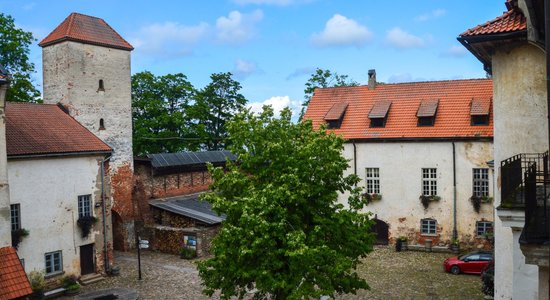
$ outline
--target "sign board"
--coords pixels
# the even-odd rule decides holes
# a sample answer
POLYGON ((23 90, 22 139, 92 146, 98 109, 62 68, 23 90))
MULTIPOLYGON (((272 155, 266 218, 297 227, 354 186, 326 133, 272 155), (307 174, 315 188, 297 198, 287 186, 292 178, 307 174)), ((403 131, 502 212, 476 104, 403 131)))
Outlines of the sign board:
POLYGON ((147 244, 139 244, 139 248, 142 249, 148 249, 149 247, 149 245, 147 244))
POLYGON ((147 240, 139 240, 139 244, 144 245, 148 245, 149 243, 149 241, 147 240))

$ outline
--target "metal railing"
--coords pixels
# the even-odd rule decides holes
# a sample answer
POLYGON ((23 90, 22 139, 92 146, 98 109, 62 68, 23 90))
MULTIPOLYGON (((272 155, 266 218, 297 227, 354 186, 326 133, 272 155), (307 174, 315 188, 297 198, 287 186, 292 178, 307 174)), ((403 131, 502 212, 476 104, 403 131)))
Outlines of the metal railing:
POLYGON ((544 153, 526 153, 516 155, 501 162, 501 208, 516 209, 520 209, 525 210, 525 224, 520 239, 520 243, 543 243, 549 240, 550 224, 548 220, 550 206, 548 202, 550 194, 549 159, 548 151, 544 153))

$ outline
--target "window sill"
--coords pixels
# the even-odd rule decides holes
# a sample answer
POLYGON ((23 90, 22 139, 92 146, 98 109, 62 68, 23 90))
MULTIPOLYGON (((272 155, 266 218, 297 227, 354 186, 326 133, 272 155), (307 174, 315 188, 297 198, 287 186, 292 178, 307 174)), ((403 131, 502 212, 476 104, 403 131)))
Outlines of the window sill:
POLYGON ((439 235, 437 234, 431 234, 425 233, 421 233, 421 236, 433 237, 437 237, 439 235))
POLYGON ((48 279, 53 278, 64 275, 65 273, 64 271, 60 271, 58 272, 46 274, 44 275, 44 279, 48 279))

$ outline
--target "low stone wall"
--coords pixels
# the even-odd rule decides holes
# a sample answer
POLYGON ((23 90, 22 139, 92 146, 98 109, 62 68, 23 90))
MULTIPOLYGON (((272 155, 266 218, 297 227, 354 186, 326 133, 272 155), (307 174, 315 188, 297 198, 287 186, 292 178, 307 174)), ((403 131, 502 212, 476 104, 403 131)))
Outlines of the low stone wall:
POLYGON ((213 237, 217 234, 220 228, 220 225, 216 226, 195 228, 195 227, 180 228, 165 226, 156 226, 147 228, 147 230, 150 234, 150 242, 151 250, 154 250, 166 253, 176 254, 180 253, 181 248, 185 246, 184 242, 186 236, 191 236, 195 238, 196 244, 197 257, 201 257, 210 253, 210 248, 213 237))

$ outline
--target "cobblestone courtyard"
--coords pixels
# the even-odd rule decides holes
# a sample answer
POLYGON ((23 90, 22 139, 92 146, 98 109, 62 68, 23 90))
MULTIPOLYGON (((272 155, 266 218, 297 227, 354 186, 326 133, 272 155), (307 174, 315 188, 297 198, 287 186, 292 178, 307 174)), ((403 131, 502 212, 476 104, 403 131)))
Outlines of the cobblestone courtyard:
MULTIPOLYGON (((378 248, 365 259, 365 263, 359 268, 359 273, 366 278, 371 287, 370 291, 360 290, 357 295, 342 295, 336 299, 483 299, 480 277, 472 275, 462 275, 456 276, 443 272, 442 261, 451 254, 445 253, 431 253, 407 251, 397 253, 392 248, 382 247, 378 248)), ((121 269, 120 276, 109 277, 98 283, 82 288, 81 294, 95 290, 115 287, 136 289, 141 299, 210 299, 201 294, 200 280, 193 263, 173 255, 142 251, 142 281, 138 280, 137 256, 136 252, 116 253, 116 263, 121 269)))

